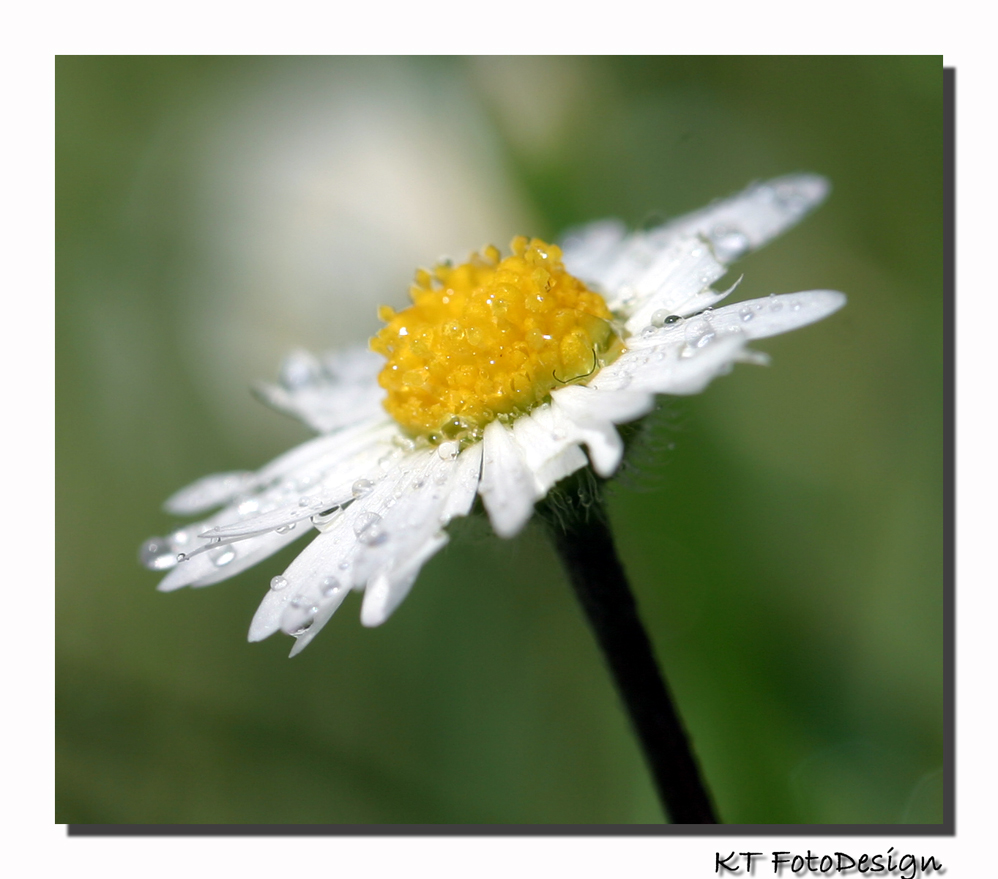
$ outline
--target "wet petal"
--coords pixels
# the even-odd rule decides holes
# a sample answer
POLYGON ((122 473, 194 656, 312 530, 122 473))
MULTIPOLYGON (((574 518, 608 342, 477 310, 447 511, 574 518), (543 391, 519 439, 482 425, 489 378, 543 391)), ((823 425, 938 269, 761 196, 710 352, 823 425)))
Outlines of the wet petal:
POLYGON ((831 186, 825 178, 812 174, 791 174, 753 185, 735 196, 715 202, 707 207, 668 222, 653 233, 665 240, 678 236, 698 235, 708 239, 719 261, 726 264, 761 246, 799 222, 827 198, 831 186))
POLYGON ((500 537, 511 537, 520 531, 532 514, 534 502, 538 497, 534 478, 511 431, 499 421, 493 421, 485 428, 483 442, 482 476, 479 491, 493 527, 500 537))
POLYGON ((254 389, 264 402, 276 409, 297 418, 319 432, 330 432, 382 414, 381 403, 385 393, 377 383, 377 375, 383 364, 383 359, 366 349, 360 347, 329 355, 322 362, 306 352, 294 352, 282 363, 280 385, 260 383, 254 389))

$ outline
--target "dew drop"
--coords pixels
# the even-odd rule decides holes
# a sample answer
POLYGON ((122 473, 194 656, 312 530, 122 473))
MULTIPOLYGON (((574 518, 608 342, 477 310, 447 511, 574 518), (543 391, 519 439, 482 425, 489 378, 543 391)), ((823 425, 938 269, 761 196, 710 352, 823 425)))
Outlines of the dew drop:
POLYGON ((373 482, 367 479, 357 479, 354 483, 351 490, 354 497, 359 498, 364 496, 370 493, 374 486, 373 482))
POLYGON ((216 567, 224 567, 233 561, 236 557, 236 550, 230 545, 220 547, 208 553, 208 557, 216 567))
POLYGON ((313 515, 311 518, 312 525, 321 532, 327 530, 332 523, 338 519, 342 511, 340 507, 334 507, 313 515))
POLYGON ((656 326, 651 324, 644 327, 641 331, 641 336, 645 338, 649 338, 654 335, 655 335, 657 328, 656 326))
POLYGON ((739 230, 717 225, 710 233, 710 237, 716 257, 722 261, 732 261, 745 253, 750 246, 749 237, 739 230))
POLYGON ((162 570, 172 567, 177 560, 169 543, 162 538, 150 538, 140 548, 139 556, 141 564, 152 570, 162 570))
POLYGON ((327 577, 322 581, 321 588, 321 593, 323 597, 330 598, 336 595, 341 589, 341 585, 338 579, 334 577, 327 577))
POLYGON ((186 553, 181 552, 177 554, 176 559, 177 563, 186 561, 188 557, 186 553))
POLYGON ((297 522, 291 522, 276 528, 275 531, 279 534, 284 534, 288 533, 296 528, 297 522))
POLYGON ((392 442, 395 446, 404 451, 412 451, 416 446, 415 441, 400 434, 396 434, 392 436, 392 442))
POLYGON ((313 504, 314 502, 312 498, 308 496, 303 496, 299 498, 298 505, 303 508, 307 507, 313 504))
POLYGON ((690 348, 697 349, 703 348, 713 340, 716 334, 714 328, 706 318, 699 318, 690 322, 685 331, 685 339, 687 344, 690 348))
POLYGON ((754 313, 751 306, 743 306, 739 311, 739 316, 742 322, 748 322, 752 320, 754 316, 754 313))
POLYGON ((768 299, 770 311, 777 312, 782 310, 783 304, 778 298, 775 293, 771 293, 768 299))
POLYGON ((288 581, 284 576, 276 576, 271 580, 270 587, 272 591, 280 591, 287 587, 288 581))
POLYGON ((448 441, 440 444, 437 448, 437 454, 442 460, 449 461, 457 457, 460 450, 460 446, 458 442, 454 441, 448 441))
POLYGON ((377 545, 386 541, 388 536, 383 527, 381 516, 372 512, 366 512, 361 514, 354 525, 354 532, 359 542, 369 546, 377 545))
POLYGON ((304 634, 310 629, 314 622, 314 619, 307 619, 301 626, 290 633, 293 637, 297 638, 304 634))

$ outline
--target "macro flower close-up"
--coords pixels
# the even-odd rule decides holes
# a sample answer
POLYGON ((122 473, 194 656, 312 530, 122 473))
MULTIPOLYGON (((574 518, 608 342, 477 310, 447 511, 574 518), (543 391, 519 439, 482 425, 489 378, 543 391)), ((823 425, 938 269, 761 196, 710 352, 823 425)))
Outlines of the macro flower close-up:
POLYGON ((621 832, 684 833, 673 826, 940 824, 946 791, 943 181, 941 61, 936 57, 566 57, 68 56, 56 60, 56 818, 71 825, 321 825, 335 833, 409 826, 624 828, 621 832))
POLYGON ((308 644, 352 590, 364 590, 361 621, 370 627, 383 623, 408 593, 425 562, 446 544, 449 521, 469 513, 479 495, 497 535, 515 536, 555 484, 590 463, 599 477, 610 478, 620 465, 625 446, 615 427, 649 414, 657 394, 695 395, 738 362, 766 362, 747 343, 813 323, 843 306, 846 297, 835 291, 811 290, 716 307, 735 287, 718 293, 712 286, 726 273, 728 264, 791 226, 825 198, 828 186, 819 176, 791 175, 752 186, 739 195, 651 229, 629 233, 618 222, 598 222, 569 234, 562 247, 517 237, 506 259, 491 245, 459 266, 448 261, 417 273, 409 308, 380 310, 388 324, 372 341, 373 353, 355 348, 320 359, 298 352, 284 362, 280 385, 259 388, 261 398, 302 420, 321 435, 255 472, 233 472, 204 477, 165 502, 169 513, 196 515, 222 505, 220 513, 143 544, 140 557, 149 568, 170 571, 158 586, 164 591, 219 582, 257 563, 313 529, 319 533, 283 573, 275 576, 249 630, 253 642, 281 630, 296 638, 292 657, 308 644))

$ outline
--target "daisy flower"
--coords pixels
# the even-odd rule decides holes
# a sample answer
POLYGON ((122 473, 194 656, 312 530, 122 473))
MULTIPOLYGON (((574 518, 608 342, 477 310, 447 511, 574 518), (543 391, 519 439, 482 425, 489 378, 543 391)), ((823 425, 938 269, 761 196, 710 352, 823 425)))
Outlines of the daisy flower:
POLYGON ((796 223, 824 199, 829 185, 817 175, 792 175, 772 180, 658 227, 629 233, 618 221, 597 222, 569 234, 559 247, 519 236, 507 256, 490 246, 460 265, 444 262, 416 274, 409 308, 379 310, 385 325, 365 347, 318 358, 298 351, 284 361, 278 384, 257 388, 265 402, 304 421, 319 434, 255 472, 233 472, 207 476, 170 497, 167 512, 201 519, 142 546, 141 562, 166 573, 159 590, 205 586, 228 579, 308 533, 315 536, 285 571, 274 576, 248 631, 252 642, 282 630, 296 639, 291 656, 303 650, 352 590, 364 591, 360 621, 369 627, 382 624, 406 596, 424 564, 448 542, 447 523, 470 513, 478 497, 499 537, 517 535, 554 484, 588 465, 603 479, 617 471, 625 448, 615 426, 642 418, 655 406, 655 396, 695 394, 737 362, 766 363, 747 343, 820 320, 845 304, 843 294, 820 289, 714 307, 735 288, 713 290, 730 263, 796 223))

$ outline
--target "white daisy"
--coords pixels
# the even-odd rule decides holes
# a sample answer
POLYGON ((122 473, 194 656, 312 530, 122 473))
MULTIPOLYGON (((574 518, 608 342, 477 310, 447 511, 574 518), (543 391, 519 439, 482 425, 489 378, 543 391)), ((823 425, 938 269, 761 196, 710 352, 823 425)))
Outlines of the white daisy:
POLYGON ((656 394, 695 394, 738 361, 764 363, 765 355, 747 349, 749 341, 795 329, 831 314, 846 302, 842 293, 820 289, 713 307, 731 291, 712 290, 729 263, 790 227, 824 199, 829 186, 820 176, 795 175, 752 186, 743 193, 653 229, 629 233, 616 220, 596 223, 569 234, 560 248, 519 237, 505 260, 493 246, 460 265, 443 264, 418 272, 409 309, 380 311, 386 323, 370 347, 317 358, 296 352, 283 363, 279 384, 257 389, 268 403, 299 418, 321 434, 257 471, 209 475, 171 497, 164 507, 178 516, 217 512, 166 537, 147 540, 140 553, 146 567, 167 572, 159 590, 204 586, 229 578, 313 530, 318 533, 283 573, 275 577, 249 628, 254 642, 281 630, 297 638, 291 656, 301 651, 329 619, 351 589, 364 591, 360 620, 370 627, 384 622, 410 590, 423 564, 447 543, 447 523, 470 512, 478 495, 498 536, 509 538, 521 530, 553 484, 590 463, 600 477, 611 477, 621 462, 624 447, 615 426, 642 417, 653 408, 656 394))

